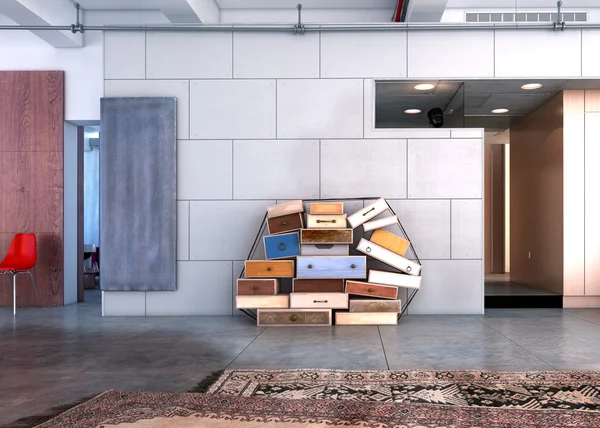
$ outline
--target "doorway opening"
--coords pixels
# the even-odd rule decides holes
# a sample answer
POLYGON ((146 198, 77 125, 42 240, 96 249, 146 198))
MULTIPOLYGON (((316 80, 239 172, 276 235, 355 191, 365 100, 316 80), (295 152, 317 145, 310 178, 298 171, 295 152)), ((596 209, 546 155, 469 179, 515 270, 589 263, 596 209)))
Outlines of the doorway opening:
POLYGON ((99 156, 100 126, 83 126, 83 133, 83 257, 83 270, 84 274, 83 289, 83 301, 96 305, 101 306, 100 276, 99 203, 99 156))

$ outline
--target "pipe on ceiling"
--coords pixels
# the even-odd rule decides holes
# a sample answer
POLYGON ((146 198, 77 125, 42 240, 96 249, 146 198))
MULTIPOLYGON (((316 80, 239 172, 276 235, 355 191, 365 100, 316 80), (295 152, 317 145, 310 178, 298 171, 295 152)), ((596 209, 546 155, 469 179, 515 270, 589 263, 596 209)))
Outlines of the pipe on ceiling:
MULTIPOLYGON (((414 31, 423 30, 434 31, 453 30, 457 31, 470 30, 525 30, 554 29, 554 23, 510 24, 453 24, 431 23, 390 23, 362 24, 303 24, 304 32, 315 31, 333 32, 338 31, 414 31)), ((81 26, 86 31, 228 31, 251 32, 294 32, 297 28, 292 24, 239 24, 181 25, 175 24, 170 26, 160 25, 130 25, 118 26, 114 25, 98 26, 81 26)), ((37 26, 27 25, 23 26, 11 25, 0 25, 0 30, 55 31, 72 31, 72 26, 37 26)), ((569 24, 565 29, 600 29, 600 23, 569 24)))

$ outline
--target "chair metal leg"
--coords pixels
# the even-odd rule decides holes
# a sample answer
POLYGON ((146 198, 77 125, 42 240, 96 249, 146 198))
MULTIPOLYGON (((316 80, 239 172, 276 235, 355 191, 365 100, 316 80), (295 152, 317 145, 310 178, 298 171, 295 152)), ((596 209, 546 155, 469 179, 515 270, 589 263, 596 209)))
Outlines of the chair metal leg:
POLYGON ((16 278, 16 274, 13 274, 13 315, 16 315, 17 298, 16 297, 16 284, 17 286, 16 278))
POLYGON ((41 306, 37 290, 33 275, 32 274, 30 271, 24 271, 19 273, 28 273, 31 279, 34 290, 36 296, 36 300, 39 308, 40 307, 41 309, 41 306))

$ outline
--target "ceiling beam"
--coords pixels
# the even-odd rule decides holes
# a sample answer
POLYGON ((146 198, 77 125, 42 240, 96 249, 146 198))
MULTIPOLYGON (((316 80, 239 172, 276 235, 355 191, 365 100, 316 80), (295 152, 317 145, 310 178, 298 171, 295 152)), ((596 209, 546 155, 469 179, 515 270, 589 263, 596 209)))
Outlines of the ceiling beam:
POLYGON ((161 10, 170 21, 174 23, 201 23, 210 24, 219 22, 220 10, 214 0, 181 0, 175 1, 171 0, 168 7, 161 8, 161 10))
POLYGON ((440 22, 446 8, 448 0, 409 0, 405 22, 440 22))
POLYGON ((219 23, 220 19, 220 10, 218 6, 214 0, 186 0, 187 2, 194 11, 199 18, 201 22, 206 24, 213 23, 219 23))
MULTIPOLYGON (((67 26, 75 23, 76 19, 76 10, 72 1, 68 0, 0 0, 0 13, 6 16, 19 25, 27 26, 28 25, 56 25, 67 26)), ((42 30, 31 32, 51 45, 58 48, 75 48, 83 46, 83 38, 82 34, 74 34, 69 31, 56 31, 42 30)))

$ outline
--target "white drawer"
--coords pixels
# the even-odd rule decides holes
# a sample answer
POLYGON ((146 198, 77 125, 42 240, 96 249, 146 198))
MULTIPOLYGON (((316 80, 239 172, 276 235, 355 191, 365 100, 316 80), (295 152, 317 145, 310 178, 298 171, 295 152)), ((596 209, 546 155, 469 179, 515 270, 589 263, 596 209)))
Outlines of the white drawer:
POLYGON ((302 244, 300 251, 302 256, 349 256, 349 245, 339 244, 302 244))
POLYGON ((335 325, 395 325, 398 323, 398 313, 384 312, 363 313, 355 312, 337 312, 335 315, 335 325))
POLYGON ((387 272, 383 271, 375 270, 369 270, 368 278, 368 282, 371 283, 396 286, 399 287, 419 289, 421 285, 421 276, 416 276, 404 274, 387 272))
POLYGON ((285 294, 279 294, 281 295, 263 296, 256 295, 250 296, 236 296, 236 309, 246 309, 269 308, 289 308, 289 295, 285 294))
POLYGON ((290 293, 290 308, 315 308, 338 309, 347 309, 349 300, 348 298, 348 294, 344 293, 323 293, 290 293))
POLYGON ((332 229, 344 229, 347 227, 346 214, 331 215, 319 214, 307 214, 307 228, 332 229))
POLYGON ((348 217, 348 222, 353 229, 372 219, 390 208, 387 203, 382 197, 376 201, 360 210, 348 217))
POLYGON ((407 259, 404 257, 390 251, 363 238, 359 243, 357 247, 357 250, 395 268, 412 275, 419 275, 421 269, 420 265, 407 259))
POLYGON ((365 233, 372 230, 379 229, 396 224, 398 224, 398 219, 396 215, 392 215, 394 216, 390 216, 375 220, 373 220, 363 224, 363 229, 365 233))
POLYGON ((267 207, 267 217, 270 218, 283 216, 304 211, 304 206, 302 200, 295 200, 279 204, 273 205, 267 207))

